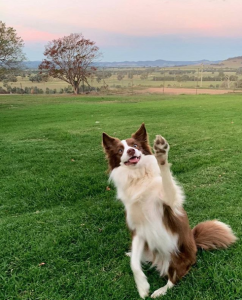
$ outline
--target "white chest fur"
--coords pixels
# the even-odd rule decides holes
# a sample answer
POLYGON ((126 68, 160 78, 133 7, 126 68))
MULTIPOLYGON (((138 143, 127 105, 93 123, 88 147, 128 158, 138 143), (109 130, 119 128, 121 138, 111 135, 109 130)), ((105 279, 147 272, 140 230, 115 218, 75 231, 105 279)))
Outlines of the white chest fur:
POLYGON ((127 217, 127 222, 130 229, 135 230, 136 234, 143 238, 147 243, 150 250, 160 253, 164 258, 165 260, 169 259, 171 253, 177 249, 177 236, 171 233, 165 226, 162 221, 163 213, 163 204, 162 200, 163 194, 162 180, 159 167, 154 156, 150 155, 148 156, 142 156, 141 160, 138 165, 129 167, 125 166, 121 166, 113 170, 110 176, 110 178, 114 183, 117 189, 117 197, 122 201, 125 206, 127 217))
POLYGON ((163 213, 163 207, 162 202, 158 199, 154 199, 150 198, 143 202, 138 202, 134 203, 129 206, 126 206, 127 220, 128 225, 131 230, 135 230, 136 234, 143 238, 147 243, 151 251, 158 252, 166 258, 170 257, 170 253, 177 250, 177 235, 172 234, 165 226, 162 221, 163 213))

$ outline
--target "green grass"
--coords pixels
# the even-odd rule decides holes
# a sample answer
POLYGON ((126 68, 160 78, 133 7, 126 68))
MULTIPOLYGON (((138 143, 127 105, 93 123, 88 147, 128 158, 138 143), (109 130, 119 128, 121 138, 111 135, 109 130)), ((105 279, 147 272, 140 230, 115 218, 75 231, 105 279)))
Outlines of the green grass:
MULTIPOLYGON (((173 172, 184 188, 187 198, 185 206, 192 226, 204 220, 216 218, 229 224, 240 239, 236 244, 227 250, 207 252, 199 251, 197 263, 183 280, 163 298, 168 300, 193 299, 199 300, 242 299, 241 241, 242 219, 242 95, 156 96, 59 97, 35 96, 8 96, 0 96, 0 258, 0 299, 9 300, 106 300, 139 299, 129 264, 129 258, 124 255, 130 245, 130 236, 125 225, 123 206, 115 198, 115 190, 106 191, 107 182, 106 165, 101 147, 101 135, 103 131, 120 138, 127 138, 145 121, 152 142, 156 134, 163 134, 171 144, 170 157, 173 172)), ((153 291, 166 283, 155 271, 144 267, 153 291)))

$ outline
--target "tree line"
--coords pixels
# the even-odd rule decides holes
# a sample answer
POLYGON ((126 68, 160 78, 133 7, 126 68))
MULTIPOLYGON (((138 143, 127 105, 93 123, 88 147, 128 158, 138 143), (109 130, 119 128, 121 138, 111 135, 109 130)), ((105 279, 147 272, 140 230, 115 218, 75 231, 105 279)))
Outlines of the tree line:
MULTIPOLYGON (((186 82, 187 81, 196 81, 201 79, 201 75, 199 76, 196 75, 192 76, 191 76, 184 74, 185 75, 181 75, 169 76, 170 75, 164 76, 153 76, 152 80, 155 81, 178 81, 178 82, 182 81, 186 82)), ((230 76, 223 74, 225 75, 219 76, 221 75, 213 76, 203 76, 202 79, 204 81, 222 81, 228 78, 231 81, 238 81, 239 77, 235 75, 228 75, 230 76)))

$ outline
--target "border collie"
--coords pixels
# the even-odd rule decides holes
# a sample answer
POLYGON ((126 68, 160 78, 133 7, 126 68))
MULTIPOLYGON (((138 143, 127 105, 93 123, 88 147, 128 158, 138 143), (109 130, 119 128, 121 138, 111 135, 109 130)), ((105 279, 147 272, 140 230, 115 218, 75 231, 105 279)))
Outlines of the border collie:
POLYGON ((157 268, 161 276, 168 276, 168 283, 154 292, 150 297, 155 298, 165 294, 168 289, 173 287, 181 278, 187 274, 190 268, 196 261, 197 248, 200 247, 205 250, 220 248, 226 248, 237 240, 229 226, 216 220, 201 222, 191 230, 187 215, 183 208, 184 196, 183 191, 171 174, 168 158, 169 145, 163 136, 157 135, 153 145, 154 155, 149 145, 147 132, 143 123, 138 131, 125 140, 120 140, 103 133, 103 146, 109 166, 110 178, 117 190, 117 196, 123 203, 125 207, 127 224, 132 234, 132 247, 129 255, 131 259, 131 267, 140 297, 144 298, 149 295, 149 284, 145 275, 142 270, 142 263, 151 262, 153 266, 157 268))

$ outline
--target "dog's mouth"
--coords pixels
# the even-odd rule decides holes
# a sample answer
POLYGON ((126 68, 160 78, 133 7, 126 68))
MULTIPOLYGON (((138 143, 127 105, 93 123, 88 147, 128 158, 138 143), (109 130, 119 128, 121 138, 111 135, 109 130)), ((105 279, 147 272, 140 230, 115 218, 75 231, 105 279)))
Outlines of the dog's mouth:
POLYGON ((133 156, 127 161, 123 163, 126 165, 136 165, 140 160, 141 156, 137 157, 139 156, 133 156))

